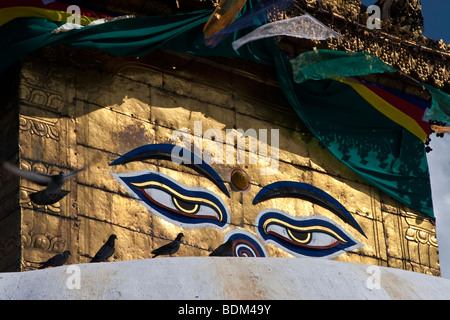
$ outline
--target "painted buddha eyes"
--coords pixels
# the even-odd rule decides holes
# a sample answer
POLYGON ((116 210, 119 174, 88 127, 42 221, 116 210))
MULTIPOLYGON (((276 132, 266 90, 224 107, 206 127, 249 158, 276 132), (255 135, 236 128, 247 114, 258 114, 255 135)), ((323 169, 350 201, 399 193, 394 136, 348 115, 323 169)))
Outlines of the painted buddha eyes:
MULTIPOLYGON (((126 173, 111 173, 124 187, 152 213, 178 226, 194 228, 207 227, 214 227, 223 230, 230 226, 230 214, 227 206, 217 194, 205 188, 188 187, 160 172, 147 170, 138 172, 126 173)), ((270 209, 259 212, 255 222, 256 233, 264 243, 270 243, 296 256, 332 258, 345 252, 353 250, 363 245, 332 220, 321 216, 297 217, 276 209, 270 209)), ((296 198, 319 205, 327 209, 341 220, 358 231, 362 235, 366 237, 362 229, 350 212, 335 199, 324 191, 309 184, 292 181, 279 181, 263 187, 253 199, 253 205, 275 198, 296 198)), ((263 247, 258 239, 250 233, 239 229, 232 229, 224 238, 233 240, 233 256, 254 257, 260 257, 267 256, 263 247)), ((114 161, 109 165, 117 165, 139 160, 154 159, 171 160, 172 151, 175 145, 163 144, 153 144, 137 148, 114 161)), ((230 197, 227 188, 215 170, 191 153, 194 161, 181 165, 186 165, 214 183, 217 187, 226 197, 230 197)))
POLYGON ((276 219, 272 219, 265 222, 263 229, 265 233, 274 235, 292 244, 300 246, 318 249, 326 249, 331 248, 340 243, 344 245, 347 241, 334 231, 328 228, 317 225, 304 227, 291 225, 281 220, 276 219))
POLYGON ((169 177, 159 172, 147 171, 123 174, 113 174, 128 190, 128 191, 142 202, 149 210, 179 226, 188 227, 203 227, 207 226, 222 229, 230 223, 230 216, 227 207, 219 197, 213 193, 203 188, 191 188, 183 185, 169 177))
POLYGON ((218 222, 222 221, 223 217, 223 210, 216 204, 212 201, 199 197, 186 196, 163 183, 156 181, 148 181, 141 183, 137 183, 131 182, 131 185, 144 194, 149 201, 161 208, 178 214, 197 219, 202 218, 207 219, 209 218, 218 222))
POLYGON ((261 211, 256 220, 256 232, 265 242, 274 244, 279 247, 296 256, 324 257, 331 258, 340 254, 346 251, 355 249, 362 245, 331 220, 321 216, 301 217, 293 217, 286 213, 275 209, 270 209, 261 211))

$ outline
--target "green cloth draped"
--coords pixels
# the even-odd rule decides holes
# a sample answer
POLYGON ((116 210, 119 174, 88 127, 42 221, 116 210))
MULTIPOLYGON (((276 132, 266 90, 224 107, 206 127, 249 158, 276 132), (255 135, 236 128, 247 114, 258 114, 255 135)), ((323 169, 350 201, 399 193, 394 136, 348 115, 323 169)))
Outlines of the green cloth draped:
POLYGON ((293 78, 289 78, 291 64, 285 59, 277 63, 278 69, 285 68, 279 75, 280 84, 291 105, 297 113, 305 122, 312 132, 336 157, 366 180, 404 204, 429 216, 434 218, 431 192, 430 177, 424 144, 406 129, 392 121, 376 110, 350 87, 338 81, 330 79, 306 81, 300 85, 294 82, 293 78))
POLYGON ((207 47, 204 43, 204 39, 202 30, 212 11, 208 10, 175 15, 124 19, 94 26, 88 26, 75 30, 54 34, 50 32, 64 23, 38 18, 18 18, 1 27, 0 48, 0 73, 16 59, 30 53, 39 48, 51 45, 66 45, 75 48, 95 48, 119 56, 143 56, 157 49, 162 48, 179 52, 209 56, 227 56, 271 64, 273 59, 265 54, 258 42, 253 43, 238 52, 233 50, 229 41, 239 37, 238 32, 212 49, 207 47))
MULTIPOLYGON (((13 20, 0 28, 0 73, 17 59, 41 47, 60 44, 78 48, 95 48, 120 56, 143 56, 158 48, 205 56, 224 56, 238 58, 274 65, 277 69, 280 86, 293 108, 313 133, 335 156, 369 182, 410 207, 433 218, 430 182, 426 155, 423 144, 400 126, 380 114, 337 81, 326 79, 316 81, 308 80, 301 84, 295 83, 292 74, 292 67, 288 59, 281 54, 274 39, 270 38, 254 41, 234 52, 231 42, 249 31, 245 30, 234 33, 212 49, 205 45, 202 30, 212 11, 205 10, 170 16, 125 19, 57 34, 50 33, 62 24, 39 18, 22 18, 13 20)), ((249 1, 243 10, 250 9, 253 1, 249 1)))
MULTIPOLYGON (((295 82, 300 83, 310 80, 317 80, 342 77, 361 76, 376 73, 391 72, 395 72, 399 71, 379 59, 366 52, 349 52, 319 49, 303 53, 291 60, 294 78, 295 82)), ((450 123, 450 95, 427 84, 421 83, 428 91, 432 98, 432 106, 424 116, 424 120, 435 120, 450 123)))
POLYGON ((427 84, 422 84, 425 86, 432 96, 432 104, 430 109, 425 115, 425 120, 436 120, 441 121, 446 123, 450 123, 450 95, 427 84))
POLYGON ((310 79, 317 80, 331 78, 357 76, 376 73, 391 72, 398 71, 379 59, 365 52, 347 52, 332 50, 326 50, 320 49, 303 53, 291 60, 293 71, 294 79, 298 84, 310 79))

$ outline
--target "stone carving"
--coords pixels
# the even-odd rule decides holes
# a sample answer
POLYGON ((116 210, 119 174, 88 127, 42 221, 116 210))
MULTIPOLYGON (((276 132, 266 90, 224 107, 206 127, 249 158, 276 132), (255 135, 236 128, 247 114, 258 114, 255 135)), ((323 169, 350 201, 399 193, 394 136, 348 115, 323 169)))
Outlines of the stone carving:
POLYGON ((406 232, 405 236, 407 240, 414 241, 419 243, 426 244, 431 246, 438 247, 437 241, 436 234, 431 232, 428 230, 426 230, 412 226, 410 226, 406 231, 406 232))
POLYGON ((423 28, 423 19, 422 14, 421 5, 419 0, 395 1, 391 0, 389 1, 385 0, 386 3, 389 3, 389 8, 387 8, 387 12, 389 9, 389 16, 393 21, 393 25, 399 25, 403 31, 412 32, 417 32, 421 33, 423 28))
POLYGON ((24 246, 29 247, 40 249, 53 252, 62 252, 65 247, 66 243, 66 239, 58 236, 52 236, 39 233, 34 234, 31 230, 30 232, 22 234, 22 242, 24 246))
POLYGON ((30 117, 24 115, 20 115, 19 124, 21 132, 29 132, 30 134, 34 134, 41 137, 44 137, 59 141, 60 135, 59 129, 56 125, 57 122, 51 122, 47 120, 30 117))
POLYGON ((407 240, 435 247, 437 248, 438 246, 435 227, 429 220, 410 212, 406 212, 405 219, 408 226, 407 230, 405 232, 405 237, 407 240))
MULTIPOLYGON (((353 51, 367 51, 404 73, 411 76, 419 81, 425 82, 447 92, 450 92, 450 75, 448 71, 450 67, 450 45, 446 45, 443 41, 436 41, 422 36, 421 31, 423 24, 420 1, 416 0, 400 1, 385 1, 391 5, 389 9, 392 20, 384 25, 381 30, 369 30, 365 25, 368 15, 364 10, 354 19, 344 14, 356 5, 353 0, 352 3, 344 3, 329 1, 305 0, 298 0, 295 8, 289 12, 289 16, 301 15, 306 11, 329 27, 343 35, 338 39, 331 39, 326 42, 325 48, 336 50, 353 51)), ((299 50, 297 42, 292 39, 284 39, 287 43, 292 43, 295 51, 299 50)))
POLYGON ((34 88, 30 85, 26 86, 22 85, 20 87, 22 100, 27 102, 32 105, 41 106, 47 107, 51 109, 58 110, 64 105, 63 99, 59 93, 46 91, 39 88, 34 88))

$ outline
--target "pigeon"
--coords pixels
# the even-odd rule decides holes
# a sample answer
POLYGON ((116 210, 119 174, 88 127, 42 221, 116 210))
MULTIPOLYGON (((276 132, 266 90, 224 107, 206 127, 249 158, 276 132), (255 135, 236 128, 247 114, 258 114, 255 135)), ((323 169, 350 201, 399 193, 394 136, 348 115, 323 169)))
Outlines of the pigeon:
POLYGON ((92 263, 95 262, 101 262, 105 261, 112 256, 115 250, 114 246, 115 242, 115 239, 117 239, 117 235, 111 234, 105 244, 103 245, 90 262, 92 263))
POLYGON ((179 250, 181 238, 184 237, 184 233, 179 233, 176 238, 175 240, 152 251, 152 254, 154 254, 152 258, 154 258, 159 255, 168 255, 172 256, 172 254, 174 254, 179 250))
POLYGON ((209 256, 230 256, 232 252, 233 245, 233 241, 232 239, 228 239, 227 241, 219 246, 212 252, 211 252, 209 256))
POLYGON ((66 263, 69 257, 69 255, 71 255, 70 251, 67 250, 63 252, 58 254, 57 254, 51 258, 44 262, 40 263, 42 265, 38 268, 41 269, 43 269, 49 267, 55 267, 60 266, 66 263))
POLYGON ((36 171, 21 169, 8 162, 3 162, 3 167, 12 173, 22 177, 35 183, 42 186, 46 186, 46 188, 42 190, 29 195, 31 201, 38 205, 50 205, 59 201, 70 192, 61 189, 66 180, 74 176, 79 172, 85 169, 84 168, 67 173, 61 172, 58 174, 53 175, 41 173, 36 171))

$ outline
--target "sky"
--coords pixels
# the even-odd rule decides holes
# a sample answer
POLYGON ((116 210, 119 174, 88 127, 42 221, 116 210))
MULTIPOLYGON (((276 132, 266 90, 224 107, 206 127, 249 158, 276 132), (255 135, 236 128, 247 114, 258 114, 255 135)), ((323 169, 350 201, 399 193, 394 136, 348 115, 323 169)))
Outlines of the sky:
MULTIPOLYGON (((433 135, 430 145, 433 150, 427 155, 428 159, 431 181, 434 210, 436 221, 436 227, 438 244, 439 248, 440 264, 442 277, 450 279, 450 209, 450 170, 450 134, 446 134, 443 138, 439 138, 433 135)), ((437 40, 443 39, 446 44, 450 44, 450 27, 448 24, 448 16, 450 13, 450 0, 421 0, 424 23, 424 36, 437 40)), ((362 3, 366 5, 374 4, 377 0, 363 0, 362 3)))
MULTIPOLYGON (((450 206, 450 135, 446 134, 443 138, 432 137, 430 145, 433 149, 428 155, 429 168, 431 179, 433 202, 436 220, 437 237, 439 249, 440 262, 442 277, 450 279, 450 213, 448 209, 450 206)), ((422 8, 424 19, 424 35, 430 38, 438 40, 443 39, 446 44, 450 44, 450 27, 448 24, 448 15, 450 12, 450 0, 422 0, 422 8)))

